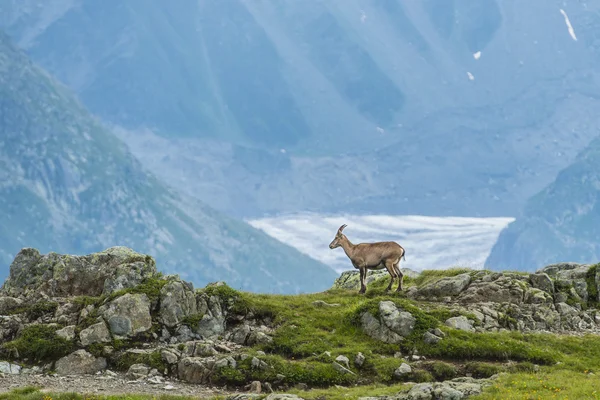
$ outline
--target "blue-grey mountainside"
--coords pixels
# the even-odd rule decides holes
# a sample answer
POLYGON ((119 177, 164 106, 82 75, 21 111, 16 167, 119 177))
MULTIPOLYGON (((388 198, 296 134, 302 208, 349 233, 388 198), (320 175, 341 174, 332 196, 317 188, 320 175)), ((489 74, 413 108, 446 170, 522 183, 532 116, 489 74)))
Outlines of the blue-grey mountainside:
POLYGON ((91 111, 115 126, 144 165, 182 191, 238 218, 302 210, 474 216, 514 216, 529 198, 550 183, 598 133, 594 127, 600 123, 598 79, 600 3, 556 0, 440 0, 406 1, 398 0, 254 1, 182 0, 175 2, 132 0, 126 2, 86 0, 5 0, 0 3, 0 23, 33 59, 73 89, 91 111))
POLYGON ((216 280, 227 280, 231 286, 260 292, 291 293, 320 290, 327 287, 335 276, 332 269, 275 240, 244 223, 225 217, 202 203, 175 194, 143 169, 124 144, 92 117, 70 92, 33 63, 10 43, 7 36, 0 33, 0 277, 7 277, 9 263, 22 247, 33 247, 42 252, 54 251, 80 254, 103 250, 116 245, 135 247, 155 257, 164 271, 175 272, 199 285, 216 280))
POLYGON ((532 271, 549 263, 561 261, 568 262, 595 263, 600 257, 600 137, 591 143, 578 157, 574 163, 559 173, 555 181, 529 200, 523 214, 502 231, 486 262, 486 266, 498 270, 510 268, 526 271, 532 271))

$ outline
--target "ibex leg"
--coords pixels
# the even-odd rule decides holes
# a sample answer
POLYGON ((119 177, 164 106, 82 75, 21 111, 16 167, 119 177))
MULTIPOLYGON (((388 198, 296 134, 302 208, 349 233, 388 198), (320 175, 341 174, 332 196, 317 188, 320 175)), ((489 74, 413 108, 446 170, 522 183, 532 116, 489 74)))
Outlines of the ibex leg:
POLYGON ((389 261, 385 261, 385 266, 389 273, 391 277, 390 283, 386 289, 386 292, 388 292, 391 288, 393 284, 394 278, 396 277, 396 273, 394 268, 393 266, 393 262, 389 261))
POLYGON ((393 266, 396 273, 399 279, 399 280, 398 286, 396 292, 398 292, 402 291, 403 279, 403 274, 400 269, 399 266, 399 261, 400 263, 399 259, 393 266))
POLYGON ((359 294, 364 294, 366 290, 365 280, 366 276, 366 268, 361 267, 359 268, 360 274, 360 281, 361 287, 359 291, 359 294))

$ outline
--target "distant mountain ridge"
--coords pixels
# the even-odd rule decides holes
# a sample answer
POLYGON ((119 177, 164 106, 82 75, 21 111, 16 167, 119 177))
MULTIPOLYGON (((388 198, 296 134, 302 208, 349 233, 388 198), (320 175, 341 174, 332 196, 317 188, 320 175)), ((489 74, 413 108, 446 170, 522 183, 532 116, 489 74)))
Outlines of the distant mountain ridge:
POLYGON ((600 137, 591 143, 578 157, 574 163, 560 172, 554 182, 529 200, 522 215, 502 231, 486 262, 486 266, 498 270, 505 269, 509 266, 524 271, 531 271, 550 263, 565 262, 596 264, 600 258, 600 137))
POLYGON ((0 22, 30 56, 78 93, 90 111, 124 130, 122 136, 147 168, 183 191, 232 216, 251 217, 303 210, 462 216, 515 216, 528 198, 550 183, 598 133, 600 110, 597 70, 600 52, 595 33, 600 29, 600 5, 589 2, 493 0, 469 1, 331 0, 307 3, 287 0, 277 2, 185 0, 172 4, 134 0, 125 3, 84 0, 50 0, 41 4, 33 0, 11 0, 0 3, 0 22), (140 134, 149 129, 157 137, 140 134))
POLYGON ((327 287, 336 274, 328 267, 281 243, 248 225, 225 216, 195 199, 177 194, 144 170, 125 145, 91 116, 69 91, 36 66, 0 32, 0 276, 6 276, 13 256, 23 247, 33 247, 45 252, 50 250, 78 254, 101 250, 117 245, 136 247, 155 257, 165 272, 176 272, 200 286, 214 280, 228 280, 232 286, 246 290, 279 293, 317 291, 327 287))

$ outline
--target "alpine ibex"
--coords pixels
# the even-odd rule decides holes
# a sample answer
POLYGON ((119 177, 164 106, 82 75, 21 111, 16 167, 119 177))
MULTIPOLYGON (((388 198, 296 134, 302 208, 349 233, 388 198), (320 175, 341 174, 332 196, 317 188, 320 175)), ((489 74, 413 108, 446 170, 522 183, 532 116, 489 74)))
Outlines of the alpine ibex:
POLYGON ((395 278, 399 277, 399 283, 396 292, 402 291, 403 275, 399 267, 400 258, 404 258, 405 254, 404 248, 395 242, 381 242, 352 244, 346 236, 341 232, 348 225, 344 224, 338 230, 334 239, 329 245, 330 250, 341 246, 355 268, 359 270, 361 287, 359 294, 365 293, 366 289, 365 281, 367 270, 378 270, 386 268, 392 278, 386 290, 390 290, 395 278))

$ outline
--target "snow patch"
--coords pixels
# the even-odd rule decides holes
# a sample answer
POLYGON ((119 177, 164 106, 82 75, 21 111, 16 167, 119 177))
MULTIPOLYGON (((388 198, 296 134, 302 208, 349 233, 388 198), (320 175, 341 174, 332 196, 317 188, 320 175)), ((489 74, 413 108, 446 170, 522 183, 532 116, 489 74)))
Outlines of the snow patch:
POLYGON ((570 35, 574 41, 577 41, 577 38, 575 34, 574 30, 568 17, 566 13, 563 9, 560 9, 561 14, 563 15, 570 35))
POLYGON ((427 216, 350 215, 331 216, 309 213, 304 213, 264 218, 246 221, 251 225, 278 240, 295 248, 305 254, 330 266, 339 272, 353 268, 342 249, 330 250, 328 246, 341 224, 349 225, 344 232, 353 243, 395 240, 406 249, 406 260, 401 260, 401 266, 416 270, 431 269, 441 269, 457 266, 463 266, 478 269, 482 267, 500 233, 514 218, 431 217, 427 216))

